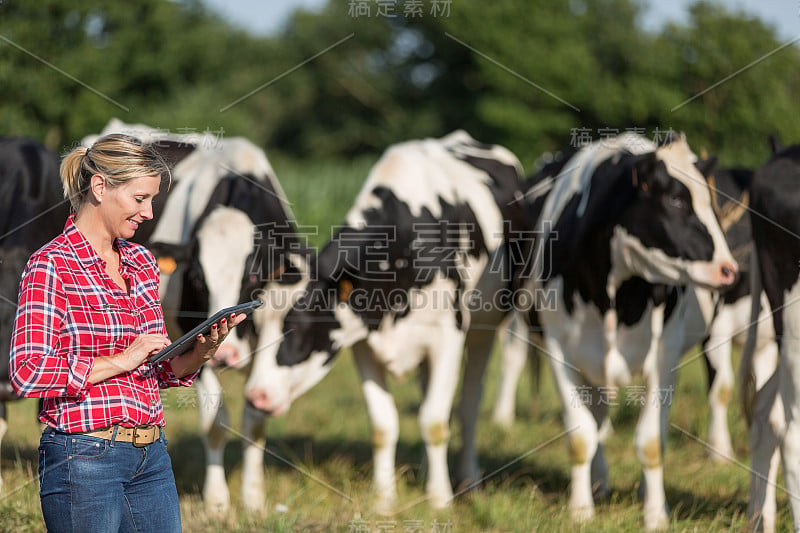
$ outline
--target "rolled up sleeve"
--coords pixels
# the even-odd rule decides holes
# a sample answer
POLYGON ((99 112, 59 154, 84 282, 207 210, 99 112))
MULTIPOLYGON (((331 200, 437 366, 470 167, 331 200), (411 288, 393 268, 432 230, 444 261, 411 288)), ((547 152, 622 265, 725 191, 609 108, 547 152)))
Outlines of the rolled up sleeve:
POLYGON ((20 285, 18 305, 12 333, 9 366, 10 381, 16 393, 24 397, 70 397, 81 400, 92 386, 88 379, 93 367, 94 358, 89 356, 79 356, 71 352, 67 337, 59 335, 64 323, 66 300, 55 267, 43 255, 31 259, 23 275, 20 285))

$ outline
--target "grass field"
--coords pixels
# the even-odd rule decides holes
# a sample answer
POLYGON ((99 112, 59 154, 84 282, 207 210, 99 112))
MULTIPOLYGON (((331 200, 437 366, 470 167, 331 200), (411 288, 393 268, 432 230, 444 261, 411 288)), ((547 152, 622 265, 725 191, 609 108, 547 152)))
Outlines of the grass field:
MULTIPOLYGON (((424 501, 423 451, 415 418, 420 395, 414 379, 393 385, 401 415, 401 436, 398 448, 399 514, 389 518, 371 513, 371 460, 370 431, 356 371, 348 351, 344 351, 330 375, 295 404, 286 416, 268 422, 266 457, 266 499, 263 513, 246 513, 238 504, 242 444, 236 433, 241 410, 243 377, 232 370, 220 374, 226 390, 224 399, 234 422, 226 452, 226 465, 234 509, 224 518, 206 516, 202 507, 203 450, 196 427, 196 402, 192 389, 172 389, 164 395, 171 454, 181 501, 185 531, 382 531, 498 532, 505 531, 574 531, 566 510, 569 468, 559 409, 549 373, 545 373, 538 389, 533 391, 526 375, 519 388, 518 422, 509 430, 498 430, 489 420, 500 357, 491 362, 479 428, 480 460, 486 478, 481 489, 458 496, 450 509, 435 513, 424 501)), ((673 531, 739 531, 744 526, 749 481, 746 431, 736 406, 730 415, 738 464, 712 465, 703 446, 708 412, 704 394, 705 369, 699 359, 682 368, 672 407, 665 467, 665 480, 673 531)), ((0 530, 5 531, 42 531, 36 480, 36 450, 39 428, 35 420, 36 401, 24 400, 9 406, 10 430, 1 450, 5 489, 0 501, 0 530)), ((641 529, 640 507, 636 497, 640 468, 632 450, 632 433, 638 410, 621 404, 612 412, 615 431, 607 445, 612 493, 609 500, 599 505, 597 518, 579 530, 586 531, 637 531, 641 529)), ((784 494, 779 491, 780 531, 788 531, 790 519, 784 494)), ((458 427, 453 424, 452 452, 459 447, 458 427)))
MULTIPOLYGON (((570 524, 566 507, 570 472, 559 407, 548 368, 535 390, 526 373, 518 390, 518 422, 509 430, 501 430, 490 423, 499 363, 497 353, 490 365, 478 428, 479 455, 485 479, 481 489, 458 495, 449 509, 434 513, 424 501, 423 449, 415 416, 421 398, 415 379, 393 383, 402 424, 397 456, 400 508, 395 516, 381 517, 372 512, 370 429, 357 374, 348 350, 341 353, 330 375, 295 403, 287 415, 267 423, 265 459, 266 498, 262 513, 247 513, 238 505, 241 475, 241 441, 236 433, 241 412, 244 377, 234 371, 223 371, 220 376, 226 390, 224 399, 233 423, 225 458, 233 505, 228 517, 206 516, 201 499, 204 468, 203 450, 197 427, 197 405, 193 389, 171 389, 164 394, 169 444, 180 497, 185 531, 258 531, 371 532, 640 531, 643 522, 636 494, 641 470, 631 446, 638 409, 622 403, 611 411, 615 430, 606 447, 611 483, 611 498, 597 506, 597 519, 579 529, 570 524)), ((671 531, 740 531, 745 523, 749 478, 748 439, 738 405, 729 413, 738 463, 715 465, 708 459, 704 444, 708 414, 703 360, 687 358, 673 396, 665 464, 665 483, 670 510, 671 531)), ((9 406, 9 429, 0 454, 5 485, 0 500, 0 530, 12 532, 43 531, 36 478, 39 428, 35 415, 36 401, 25 399, 9 406)), ((300 223, 320 228, 308 240, 317 246, 330 236, 330 227, 342 219, 374 159, 330 167, 312 163, 274 166, 300 223)), ((790 519, 785 496, 779 489, 780 531, 790 531, 790 519)), ((457 423, 452 425, 451 468, 460 443, 457 423)))

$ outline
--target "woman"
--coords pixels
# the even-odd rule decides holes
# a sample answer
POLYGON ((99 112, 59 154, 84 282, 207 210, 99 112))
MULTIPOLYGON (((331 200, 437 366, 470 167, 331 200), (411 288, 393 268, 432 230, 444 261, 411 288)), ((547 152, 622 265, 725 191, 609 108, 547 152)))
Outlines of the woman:
POLYGON ((20 396, 44 398, 40 419, 46 426, 39 445, 40 502, 48 531, 181 531, 179 501, 163 431, 164 417, 158 388, 191 385, 203 363, 211 358, 232 327, 243 321, 245 315, 234 315, 215 324, 209 336, 199 336, 192 351, 155 366, 147 359, 169 344, 159 298, 159 272, 153 255, 143 246, 129 242, 141 222, 152 218, 152 201, 170 170, 152 145, 145 145, 130 136, 115 134, 99 138, 89 149, 76 148, 61 163, 61 179, 74 213, 68 218, 63 233, 32 255, 21 280, 18 309, 12 334, 10 369, 12 386, 20 396))

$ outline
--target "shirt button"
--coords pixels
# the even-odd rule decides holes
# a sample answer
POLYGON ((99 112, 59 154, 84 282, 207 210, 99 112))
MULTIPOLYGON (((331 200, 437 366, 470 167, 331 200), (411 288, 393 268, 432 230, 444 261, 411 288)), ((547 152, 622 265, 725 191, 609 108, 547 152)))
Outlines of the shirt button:
POLYGON ((156 402, 155 398, 151 398, 150 402, 152 406, 156 404, 156 402))

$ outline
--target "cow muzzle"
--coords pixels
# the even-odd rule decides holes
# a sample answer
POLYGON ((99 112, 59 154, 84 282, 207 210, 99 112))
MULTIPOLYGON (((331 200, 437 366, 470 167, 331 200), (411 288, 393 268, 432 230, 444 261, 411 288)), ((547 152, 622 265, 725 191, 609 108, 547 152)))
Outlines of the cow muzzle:
POLYGON ((256 388, 245 391, 245 397, 247 402, 250 406, 271 416, 280 416, 286 412, 289 406, 288 402, 277 402, 273 399, 262 389, 256 388))
POLYGON ((227 366, 237 368, 242 364, 242 358, 238 349, 232 345, 226 344, 222 344, 217 350, 214 355, 209 361, 208 364, 213 367, 220 367, 227 366))

